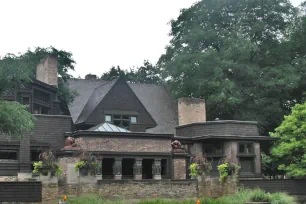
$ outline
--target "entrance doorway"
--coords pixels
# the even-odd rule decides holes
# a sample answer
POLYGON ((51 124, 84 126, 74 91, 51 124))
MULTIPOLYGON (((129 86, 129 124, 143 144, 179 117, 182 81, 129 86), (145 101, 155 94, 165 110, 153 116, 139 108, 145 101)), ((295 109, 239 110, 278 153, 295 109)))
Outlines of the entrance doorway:
POLYGON ((142 175, 143 179, 153 179, 152 168, 152 167, 154 160, 152 159, 143 159, 142 164, 142 175))
POLYGON ((113 166, 115 159, 113 158, 103 158, 102 163, 102 178, 105 179, 113 179, 113 166))
POLYGON ((133 171, 134 159, 123 159, 122 162, 122 179, 133 179, 133 171))

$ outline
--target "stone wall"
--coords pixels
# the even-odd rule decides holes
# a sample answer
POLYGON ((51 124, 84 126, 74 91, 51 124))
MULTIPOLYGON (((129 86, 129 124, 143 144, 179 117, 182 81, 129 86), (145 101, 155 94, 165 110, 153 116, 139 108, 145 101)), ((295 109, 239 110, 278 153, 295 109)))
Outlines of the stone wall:
POLYGON ((97 193, 108 199, 118 198, 127 199, 146 199, 165 198, 182 199, 193 198, 198 197, 197 186, 197 181, 171 181, 167 180, 159 181, 133 181, 123 180, 119 181, 111 180, 103 180, 97 185, 88 184, 74 185, 66 185, 63 190, 67 195, 78 195, 78 190, 80 194, 81 193, 97 193))
POLYGON ((185 98, 180 98, 178 101, 178 109, 179 125, 184 125, 197 122, 205 122, 206 120, 206 115, 205 102, 203 99, 185 98))
POLYGON ((222 183, 220 182, 218 177, 211 177, 207 176, 209 177, 202 177, 198 184, 199 196, 200 197, 215 197, 213 198, 224 196, 224 195, 235 194, 235 193, 238 189, 238 183, 237 176, 228 176, 228 177, 224 183, 222 183))
POLYGON ((177 180, 181 180, 186 179, 186 159, 182 158, 178 159, 173 159, 174 175, 174 179, 177 180))
POLYGON ((171 152, 171 140, 169 139, 165 139, 157 138, 159 139, 135 138, 111 138, 113 137, 105 138, 85 137, 81 137, 76 139, 76 143, 80 146, 81 149, 93 151, 103 151, 126 152, 167 152, 167 153, 171 152))

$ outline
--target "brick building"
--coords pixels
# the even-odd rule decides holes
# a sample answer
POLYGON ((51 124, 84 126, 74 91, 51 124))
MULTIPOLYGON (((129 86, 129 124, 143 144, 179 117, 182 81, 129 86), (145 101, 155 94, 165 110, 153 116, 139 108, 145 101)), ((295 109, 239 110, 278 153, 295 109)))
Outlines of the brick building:
POLYGON ((189 179, 188 167, 192 156, 199 154, 205 155, 212 161, 213 167, 212 173, 216 175, 218 162, 222 158, 227 157, 241 165, 240 176, 253 177, 261 176, 260 148, 273 139, 268 136, 260 136, 256 122, 238 121, 206 121, 205 101, 201 99, 186 98, 174 99, 165 87, 158 85, 129 83, 120 79, 109 81, 98 80, 94 75, 87 75, 85 79, 69 79, 69 88, 79 92, 72 104, 68 105, 70 116, 61 115, 59 104, 56 97, 57 83, 57 60, 53 57, 48 57, 37 67, 37 79, 23 89, 5 97, 6 100, 16 101, 29 105, 29 111, 33 113, 36 118, 35 130, 20 141, 5 135, 0 136, 0 176, 16 176, 23 177, 30 176, 32 162, 37 160, 39 152, 49 148, 55 150, 59 159, 60 165, 64 168, 67 178, 63 179, 68 183, 75 183, 77 176, 74 170, 74 164, 77 159, 75 155, 80 149, 87 150, 98 157, 102 165, 102 169, 99 175, 99 179, 169 179, 178 180, 189 179), (75 138, 78 149, 64 148, 65 139, 69 136, 75 138), (172 150, 171 143, 174 139, 180 141, 183 148, 179 151, 172 150))

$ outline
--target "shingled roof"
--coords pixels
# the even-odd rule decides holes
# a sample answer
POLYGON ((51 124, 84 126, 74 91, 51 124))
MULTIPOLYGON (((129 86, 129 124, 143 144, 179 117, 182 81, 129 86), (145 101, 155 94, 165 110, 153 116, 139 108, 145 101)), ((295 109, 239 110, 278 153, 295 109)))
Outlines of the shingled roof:
MULTIPOLYGON (((156 121, 157 125, 155 128, 148 129, 147 132, 154 133, 164 133, 175 134, 175 128, 178 124, 177 104, 176 100, 172 98, 170 94, 165 87, 159 85, 147 84, 139 84, 127 83, 152 117, 156 121)), ((103 99, 116 82, 116 80, 110 81, 97 80, 75 79, 70 79, 68 82, 69 88, 78 92, 78 95, 73 102, 73 103, 68 106, 74 123, 76 124, 84 122, 90 114, 103 99)))

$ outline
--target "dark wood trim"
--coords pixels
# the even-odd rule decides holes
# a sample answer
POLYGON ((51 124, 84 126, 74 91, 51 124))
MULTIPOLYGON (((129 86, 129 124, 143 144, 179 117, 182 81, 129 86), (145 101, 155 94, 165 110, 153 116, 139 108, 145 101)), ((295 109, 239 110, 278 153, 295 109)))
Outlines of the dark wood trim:
POLYGON ((79 130, 77 131, 72 133, 71 137, 72 136, 76 138, 83 137, 115 137, 134 138, 143 138, 141 139, 150 138, 169 139, 173 138, 173 134, 160 134, 148 133, 130 132, 105 132, 93 131, 79 130))

